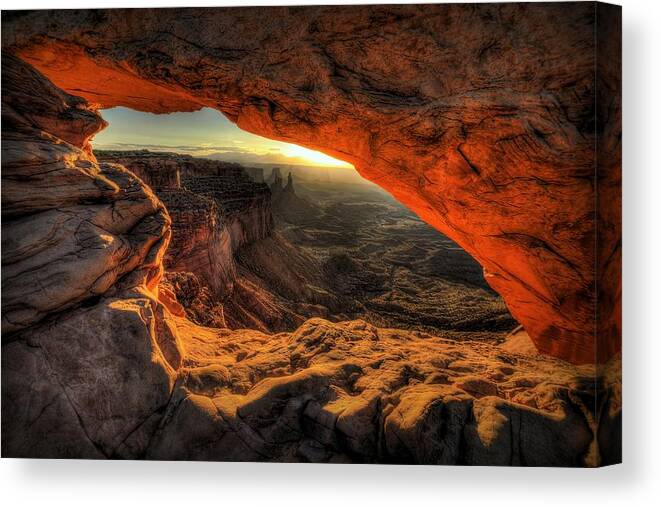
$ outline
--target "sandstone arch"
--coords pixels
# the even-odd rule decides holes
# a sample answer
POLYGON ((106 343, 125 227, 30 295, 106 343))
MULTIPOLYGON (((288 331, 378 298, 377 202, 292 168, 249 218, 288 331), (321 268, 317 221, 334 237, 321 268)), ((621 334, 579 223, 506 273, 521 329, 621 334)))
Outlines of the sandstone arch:
POLYGON ((214 107, 247 131, 313 148, 353 163, 365 177, 377 183, 472 254, 484 266, 486 279, 501 295, 542 352, 579 363, 607 360, 620 349, 620 172, 619 30, 614 17, 602 17, 604 7, 587 4, 570 10, 561 5, 412 6, 237 9, 228 17, 225 9, 67 11, 8 14, 4 17, 3 46, 39 70, 63 90, 88 100, 95 107, 125 106, 160 113, 214 107), (595 41, 596 18, 612 25, 602 32, 613 36, 595 41), (600 81, 594 82, 595 65, 599 65, 600 81))

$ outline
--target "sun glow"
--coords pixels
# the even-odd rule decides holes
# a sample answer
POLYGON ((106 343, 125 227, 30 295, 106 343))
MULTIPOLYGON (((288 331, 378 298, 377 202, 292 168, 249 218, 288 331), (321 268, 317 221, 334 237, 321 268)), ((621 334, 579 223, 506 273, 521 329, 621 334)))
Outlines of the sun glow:
POLYGON ((287 144, 283 151, 283 154, 289 157, 302 159, 309 162, 312 165, 316 165, 336 167, 353 167, 352 165, 344 161, 336 159, 323 153, 299 146, 291 144, 287 144))
POLYGON ((153 151, 172 151, 195 156, 240 163, 246 165, 258 164, 297 165, 319 166, 333 168, 354 168, 351 164, 322 153, 296 145, 268 139, 241 130, 218 111, 208 108, 193 112, 183 112, 160 115, 140 112, 120 107, 102 110, 103 117, 110 123, 108 127, 95 136, 93 143, 96 150, 126 150, 145 149, 153 151))

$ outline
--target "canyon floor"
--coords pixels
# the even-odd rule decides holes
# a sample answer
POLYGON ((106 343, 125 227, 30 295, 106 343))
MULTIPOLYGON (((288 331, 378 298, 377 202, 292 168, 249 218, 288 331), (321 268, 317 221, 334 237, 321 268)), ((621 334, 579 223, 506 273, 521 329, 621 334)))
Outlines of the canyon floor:
POLYGON ((240 276, 235 296, 229 300, 226 317, 232 327, 250 326, 256 321, 262 321, 261 330, 291 331, 307 318, 318 316, 334 321, 362 319, 374 325, 431 332, 443 332, 447 337, 499 343, 517 324, 510 315, 503 301, 485 282, 481 267, 457 245, 424 222, 378 187, 358 181, 324 181, 300 177, 293 168, 293 189, 273 199, 274 231, 269 237, 242 247, 236 255, 240 276), (245 291, 269 301, 264 310, 254 309, 250 318, 241 318, 236 309, 246 297, 245 291))

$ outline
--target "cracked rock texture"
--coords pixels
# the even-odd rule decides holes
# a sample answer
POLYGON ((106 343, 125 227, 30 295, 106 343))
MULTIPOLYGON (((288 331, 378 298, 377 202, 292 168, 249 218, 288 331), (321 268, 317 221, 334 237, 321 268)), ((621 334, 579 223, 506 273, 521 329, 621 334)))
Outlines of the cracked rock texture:
POLYGON ((120 105, 151 112, 190 111, 206 106, 218 109, 247 131, 320 150, 352 163, 364 177, 375 182, 459 244, 482 264, 489 284, 503 296, 513 316, 522 323, 540 351, 578 363, 604 361, 619 351, 620 345, 620 120, 620 7, 585 2, 573 4, 514 4, 135 10, 77 10, 4 14, 3 45, 40 70, 61 88, 104 108, 120 105), (597 24, 601 43, 595 44, 597 24), (595 199, 598 189, 605 198, 595 199))
MULTIPOLYGON (((620 461, 621 403, 618 356, 603 366, 577 366, 556 358, 518 354, 487 343, 457 342, 422 333, 376 328, 358 320, 336 324, 314 318, 288 334, 202 328, 185 319, 171 292, 158 289, 170 232, 170 216, 151 190, 121 165, 97 163, 88 141, 104 124, 91 104, 61 91, 57 86, 105 106, 120 104, 161 112, 216 106, 248 130, 322 149, 349 161, 475 255, 541 350, 581 363, 594 348, 588 317, 595 273, 586 267, 595 259, 589 209, 593 191, 589 104, 595 88, 587 76, 593 47, 594 6, 580 3, 572 7, 515 5, 234 10, 94 11, 24 12, 4 14, 2 73, 2 454, 8 457, 128 458, 591 466, 620 461), (41 69, 55 84, 13 54, 41 69)), ((617 202, 619 90, 605 89, 608 117, 600 143, 613 157, 600 182, 617 202)), ((608 248, 599 262, 618 274, 618 207, 598 210, 608 248)), ((600 309, 603 332, 613 332, 606 356, 618 349, 608 309, 620 301, 615 291, 600 309)), ((600 62, 607 72, 614 72, 617 58, 600 62)), ((606 290, 619 283, 617 276, 601 283, 606 290)))
POLYGON ((170 219, 163 205, 143 183, 123 167, 115 164, 98 164, 88 144, 89 138, 106 124, 82 99, 65 94, 14 56, 3 54, 2 139, 2 334, 23 329, 51 315, 112 290, 143 284, 150 286, 157 284, 162 270, 162 256, 170 236, 170 219))

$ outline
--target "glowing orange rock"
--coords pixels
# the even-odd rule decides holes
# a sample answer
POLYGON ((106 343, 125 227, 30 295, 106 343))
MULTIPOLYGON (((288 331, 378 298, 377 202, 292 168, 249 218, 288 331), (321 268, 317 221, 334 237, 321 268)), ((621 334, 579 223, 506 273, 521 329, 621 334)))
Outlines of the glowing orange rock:
POLYGON ((186 315, 184 307, 177 301, 176 297, 172 291, 167 288, 163 287, 159 287, 158 298, 159 302, 163 304, 170 312, 173 315, 179 317, 185 317, 186 315))
POLYGON ((483 265, 488 282, 503 296, 514 317, 522 323, 540 351, 578 363, 606 360, 620 350, 621 235, 620 230, 620 11, 617 7, 587 3, 571 5, 551 4, 417 5, 408 6, 76 11, 36 12, 3 20, 3 45, 29 62, 67 92, 81 96, 100 107, 125 106, 151 112, 187 111, 206 106, 218 109, 244 129, 274 139, 296 143, 353 163, 364 177, 379 184, 424 219, 457 242, 483 265))

